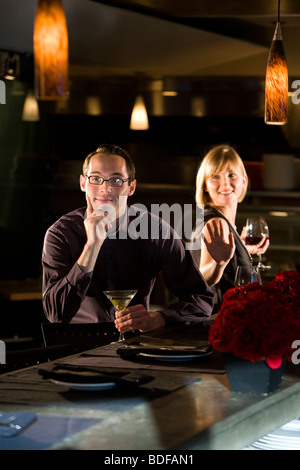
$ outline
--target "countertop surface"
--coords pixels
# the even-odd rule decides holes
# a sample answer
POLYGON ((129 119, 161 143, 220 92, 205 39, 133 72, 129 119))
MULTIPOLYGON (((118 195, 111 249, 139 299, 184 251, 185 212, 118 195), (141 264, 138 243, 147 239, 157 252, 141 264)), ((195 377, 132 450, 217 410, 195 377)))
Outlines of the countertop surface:
MULTIPOLYGON (((161 361, 149 361, 139 367, 138 360, 122 368, 115 361, 115 367, 109 367, 108 359, 114 355, 112 344, 56 361, 56 367, 66 364, 94 364, 97 371, 128 374, 132 372, 151 376, 153 380, 140 386, 131 388, 119 386, 109 390, 87 391, 72 390, 68 385, 53 382, 40 376, 40 369, 52 371, 55 364, 51 362, 0 375, 0 409, 2 413, 10 411, 30 411, 36 413, 36 421, 14 438, 0 438, 0 447, 9 446, 18 449, 71 449, 123 451, 128 450, 169 450, 190 451, 201 450, 242 449, 261 437, 300 415, 300 384, 297 366, 288 365, 280 391, 267 395, 240 394, 231 392, 221 357, 214 353, 198 360, 168 364, 161 361), (101 368, 102 351, 106 351, 106 360, 101 368)), ((199 334, 190 327, 182 328, 192 344, 198 336, 201 343, 204 339, 208 329, 200 327, 199 334)), ((170 330, 154 335, 155 341, 178 338, 179 330, 170 330)))

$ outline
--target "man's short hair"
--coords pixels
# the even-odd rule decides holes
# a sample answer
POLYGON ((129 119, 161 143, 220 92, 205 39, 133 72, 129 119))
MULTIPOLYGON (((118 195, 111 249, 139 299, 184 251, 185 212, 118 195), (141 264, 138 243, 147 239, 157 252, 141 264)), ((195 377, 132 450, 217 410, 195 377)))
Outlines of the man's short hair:
POLYGON ((88 167, 91 159, 94 155, 99 154, 112 155, 116 155, 125 159, 128 176, 131 180, 135 179, 135 172, 136 172, 134 163, 127 151, 120 147, 116 145, 112 144, 102 144, 95 151, 90 153, 86 158, 83 164, 83 168, 82 172, 84 176, 87 174, 88 167))

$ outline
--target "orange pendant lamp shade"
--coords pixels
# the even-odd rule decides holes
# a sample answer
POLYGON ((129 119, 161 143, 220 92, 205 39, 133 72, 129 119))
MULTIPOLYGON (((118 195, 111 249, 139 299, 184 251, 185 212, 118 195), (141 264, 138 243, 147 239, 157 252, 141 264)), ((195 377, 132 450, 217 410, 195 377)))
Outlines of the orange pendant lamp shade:
POLYGON ((68 36, 66 19, 61 0, 38 0, 38 4, 36 14, 34 28, 34 51, 35 73, 35 92, 38 99, 43 100, 55 100, 67 97, 69 92, 68 66, 68 36))
POLYGON ((281 33, 280 23, 278 21, 277 23, 269 54, 266 73, 265 90, 265 124, 283 125, 287 122, 288 102, 288 72, 287 63, 284 51, 281 33))

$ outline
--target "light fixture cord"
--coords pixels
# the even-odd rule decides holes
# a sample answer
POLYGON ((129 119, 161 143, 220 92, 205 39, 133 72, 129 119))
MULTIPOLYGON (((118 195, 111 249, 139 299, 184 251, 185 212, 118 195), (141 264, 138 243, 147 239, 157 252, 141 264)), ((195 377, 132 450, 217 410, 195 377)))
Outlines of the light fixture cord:
POLYGON ((278 20, 277 20, 279 24, 280 20, 280 0, 278 0, 278 20))

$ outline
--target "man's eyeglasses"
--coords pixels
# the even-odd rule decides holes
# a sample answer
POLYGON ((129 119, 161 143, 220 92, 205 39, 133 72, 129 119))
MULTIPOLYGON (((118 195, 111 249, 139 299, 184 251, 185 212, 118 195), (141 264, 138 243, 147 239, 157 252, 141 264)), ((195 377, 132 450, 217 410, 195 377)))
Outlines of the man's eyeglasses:
POLYGON ((129 183, 131 180, 131 178, 123 179, 119 177, 112 177, 108 179, 105 179, 101 177, 97 176, 86 176, 85 174, 85 177, 89 180, 90 184, 97 185, 101 185, 105 182, 108 182, 109 186, 114 187, 122 187, 124 183, 128 181, 129 183))

